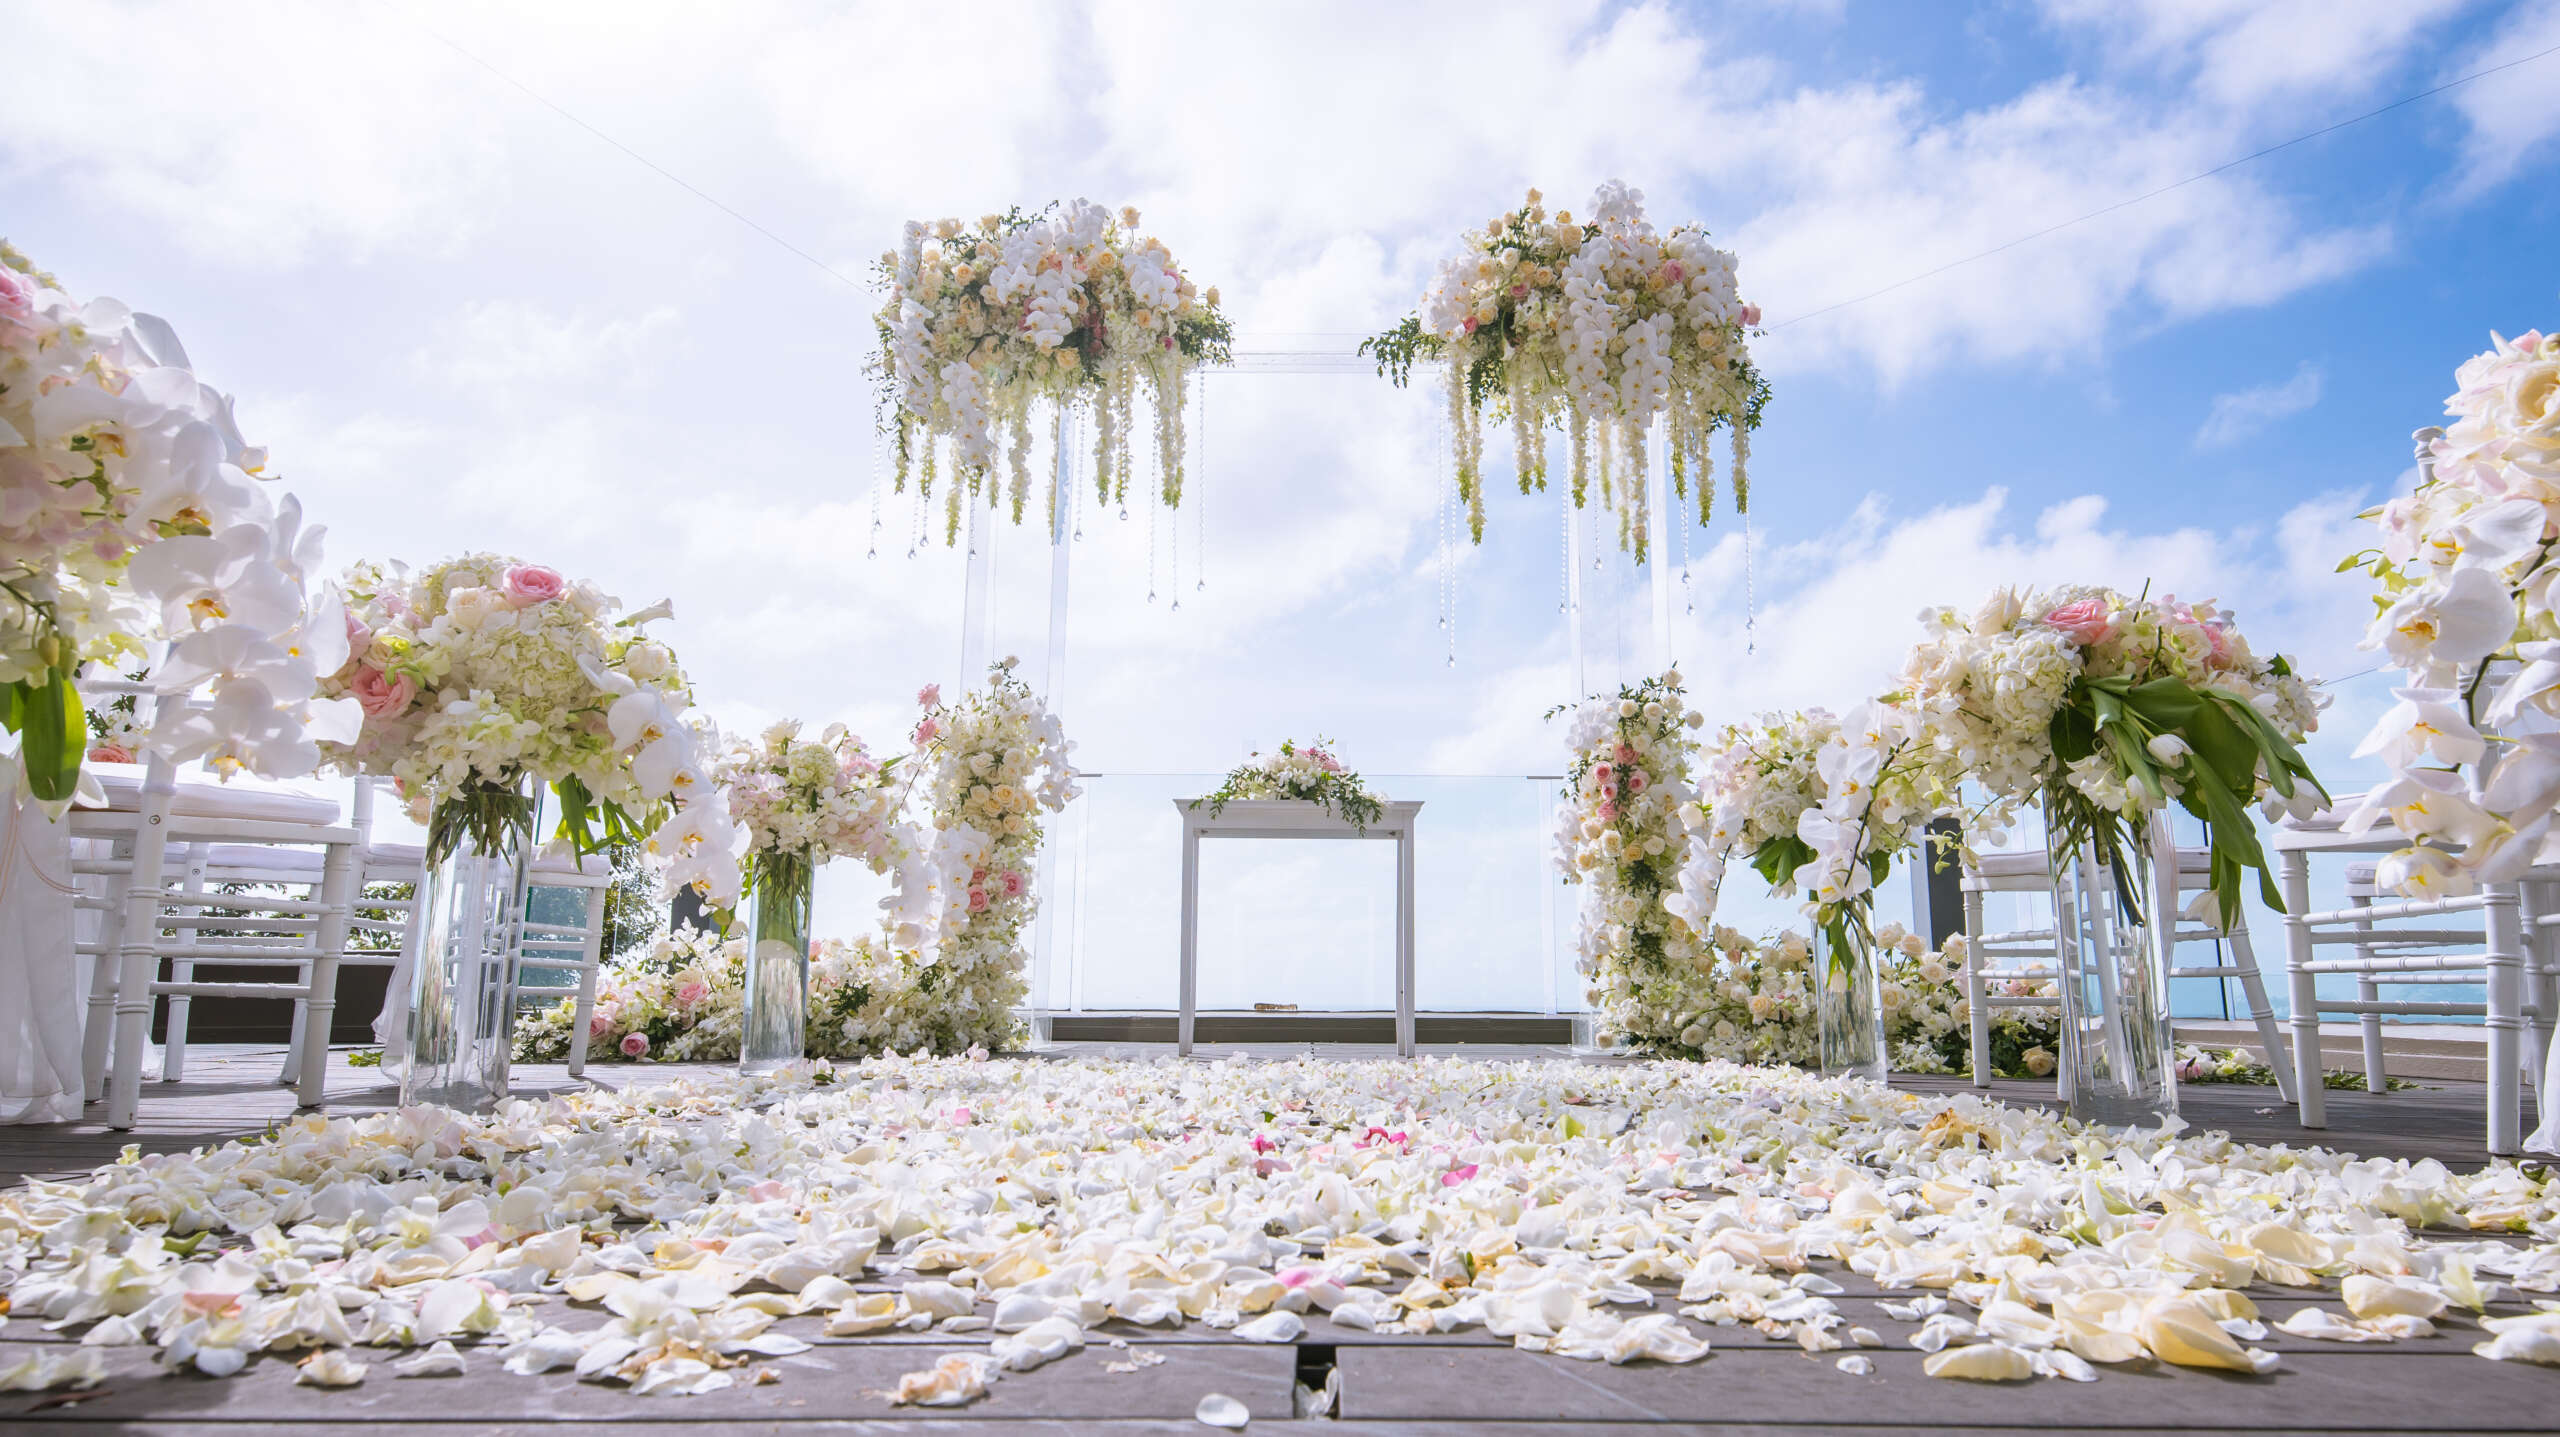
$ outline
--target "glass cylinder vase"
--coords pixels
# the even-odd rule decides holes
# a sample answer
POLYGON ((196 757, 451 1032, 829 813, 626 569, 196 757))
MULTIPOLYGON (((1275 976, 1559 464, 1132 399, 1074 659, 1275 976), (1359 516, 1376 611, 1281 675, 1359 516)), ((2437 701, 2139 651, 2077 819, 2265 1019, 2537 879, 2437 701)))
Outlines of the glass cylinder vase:
POLYGON ((805 1056, 815 867, 807 854, 781 855, 760 853, 755 856, 752 884, 750 935, 740 1047, 740 1071, 751 1074, 770 1073, 805 1056))
POLYGON ((1888 1078, 1888 1061, 1874 939, 1864 913, 1847 913, 1815 924, 1813 950, 1819 1066, 1826 1076, 1854 1076, 1883 1084, 1888 1078))
POLYGON ((427 870, 420 890, 405 1046, 398 1072, 401 1102, 483 1111, 507 1096, 529 861, 540 805, 540 786, 507 787, 476 782, 438 805, 430 819, 427 870))
MULTIPOLYGON (((2174 1043, 2169 1013, 2167 976, 2152 920, 2155 910, 2169 900, 2155 885, 2152 856, 2136 834, 2102 857, 2099 845, 2087 841, 2068 851, 2052 853, 2057 967, 2060 974, 2062 1052, 2071 1115, 2106 1125, 2152 1125, 2177 1114, 2174 1043)), ((2048 832, 2065 832, 2048 815, 2048 832)))

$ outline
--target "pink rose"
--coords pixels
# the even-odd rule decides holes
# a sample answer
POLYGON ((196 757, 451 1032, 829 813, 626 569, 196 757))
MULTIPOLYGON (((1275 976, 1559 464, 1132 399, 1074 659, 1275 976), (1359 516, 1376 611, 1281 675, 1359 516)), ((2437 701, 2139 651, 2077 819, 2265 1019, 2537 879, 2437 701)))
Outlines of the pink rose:
POLYGON ((607 1037, 615 1023, 615 1015, 607 1009, 599 1008, 591 1013, 588 1026, 590 1039, 607 1037))
POLYGON ((917 701, 920 706, 930 708, 938 705, 941 700, 941 693, 938 683, 928 683, 918 691, 917 701))
POLYGON ((1590 772, 1597 780, 1605 784, 1611 780, 1615 771, 1615 766, 1610 762, 1604 760, 1593 765, 1590 772))
POLYGON ((625 1056, 637 1059, 649 1051, 650 1044, 646 1034, 639 1032, 634 1032, 625 1036, 621 1042, 620 1049, 625 1056))
POLYGON ((558 600, 565 592, 565 579, 556 571, 540 565, 513 565, 503 574, 503 590, 512 606, 521 609, 558 600))
POLYGON ((2062 606, 2045 615, 2043 621, 2084 646, 2104 640, 2111 628, 2106 604, 2102 599, 2090 597, 2062 606))
POLYGON ((1463 329, 1466 334, 1471 335, 1477 331, 1479 321, 1472 315, 1468 315, 1463 321, 1463 329))
POLYGON ((1598 813, 1603 823, 1615 823, 1618 812, 1615 801, 1604 801, 1599 805, 1598 813))
POLYGON ((0 265, 0 311, 22 314, 31 310, 34 288, 31 280, 4 265, 0 265))
POLYGON ((367 716, 379 718, 397 717, 408 710, 415 698, 416 688, 414 680, 406 676, 394 679, 371 667, 360 665, 348 687, 367 716))
POLYGON ((1626 775, 1626 783, 1630 792, 1641 793, 1647 785, 1648 781, 1647 775, 1640 769, 1629 769, 1626 775))
POLYGON ((983 911, 988 905, 988 896, 982 887, 972 886, 967 893, 967 903, 969 911, 973 913, 983 911))
POLYGON ((920 722, 914 730, 913 741, 920 744, 932 741, 940 731, 939 726, 933 719, 928 718, 920 722))
POLYGON ((345 613, 346 629, 350 653, 361 656, 372 643, 373 633, 352 610, 345 613))
POLYGON ((1742 324, 1748 327, 1757 327, 1761 322, 1762 314, 1759 306, 1755 304, 1746 304, 1742 307, 1740 316, 1742 324))
POLYGON ((1529 292, 1529 287, 1524 283, 1515 283, 1510 290, 1511 296, 1515 299, 1525 298, 1529 292))
POLYGON ((1024 877, 1020 872, 1008 870, 1001 875, 1001 886, 1007 897, 1019 896, 1023 891, 1025 883, 1024 877))
POLYGON ((106 763, 129 764, 136 762, 136 757, 132 750, 122 745, 109 743, 95 746, 88 753, 87 757, 93 762, 106 763))
POLYGON ((702 1002, 710 994, 707 983, 697 980, 681 984, 676 995, 678 1003, 685 1008, 691 1008, 702 1002))

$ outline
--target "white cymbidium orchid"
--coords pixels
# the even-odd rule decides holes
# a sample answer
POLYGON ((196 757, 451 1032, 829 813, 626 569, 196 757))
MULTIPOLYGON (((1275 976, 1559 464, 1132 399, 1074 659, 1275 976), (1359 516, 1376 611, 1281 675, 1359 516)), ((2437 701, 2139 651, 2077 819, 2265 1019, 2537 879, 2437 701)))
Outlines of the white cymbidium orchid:
POLYGON ((2378 756, 2394 770, 2405 770, 2428 758, 2447 765, 2474 762, 2485 752, 2485 740, 2466 715, 2459 690, 2442 687, 2413 687, 2392 690, 2399 702, 2384 714, 2353 756, 2359 758, 2378 756))
POLYGON ((2410 590, 2377 617, 2360 647, 2382 649, 2394 665, 2422 677, 2448 681, 2455 672, 2492 654, 2514 635, 2517 618, 2514 598, 2493 570, 2474 567, 2455 568, 2440 585, 2431 583, 2410 590))

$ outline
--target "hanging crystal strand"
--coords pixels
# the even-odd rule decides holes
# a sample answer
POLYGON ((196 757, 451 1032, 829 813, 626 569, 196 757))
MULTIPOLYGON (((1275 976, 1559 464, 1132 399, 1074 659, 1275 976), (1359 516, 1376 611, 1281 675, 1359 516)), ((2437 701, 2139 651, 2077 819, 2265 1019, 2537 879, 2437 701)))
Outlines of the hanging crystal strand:
POLYGON ((1559 613, 1569 615, 1571 610, 1571 587, 1573 506, 1570 494, 1560 491, 1560 558, 1559 581, 1559 613))
POLYGON ((1749 515, 1747 509, 1742 512, 1746 585, 1746 654, 1756 654, 1756 593, 1753 566, 1753 539, 1749 515))
POLYGON ((924 485, 921 481, 910 490, 909 547, 907 557, 913 560, 925 543, 927 530, 925 514, 927 499, 924 485))
MULTIPOLYGON (((1458 610, 1458 567, 1460 556, 1456 540, 1459 518, 1456 504, 1453 498, 1444 541, 1443 584, 1444 592, 1443 604, 1448 666, 1454 668, 1456 664, 1456 633, 1458 610)), ((1480 508, 1482 487, 1480 482, 1474 496, 1476 508, 1480 508)))
POLYGON ((870 493, 869 497, 870 517, 869 537, 866 558, 876 560, 878 540, 883 527, 883 491, 888 473, 885 437, 875 426, 871 448, 870 493))
POLYGON ((1691 526, 1682 506, 1667 506, 1667 519, 1674 527, 1678 535, 1679 563, 1679 576, 1684 602, 1684 612, 1689 615, 1695 615, 1694 593, 1690 586, 1692 554, 1691 526))
MULTIPOLYGON (((1147 486, 1148 524, 1147 528, 1149 584, 1148 602, 1153 603, 1157 595, 1158 521, 1161 506, 1159 489, 1155 486, 1147 486)), ((1126 517, 1125 506, 1122 517, 1126 517)))
POLYGON ((1198 410, 1192 433, 1196 449, 1193 467, 1195 538, 1194 554, 1195 592, 1205 591, 1205 500, 1208 451, 1208 413, 1206 401, 1206 369, 1197 371, 1193 382, 1198 410))

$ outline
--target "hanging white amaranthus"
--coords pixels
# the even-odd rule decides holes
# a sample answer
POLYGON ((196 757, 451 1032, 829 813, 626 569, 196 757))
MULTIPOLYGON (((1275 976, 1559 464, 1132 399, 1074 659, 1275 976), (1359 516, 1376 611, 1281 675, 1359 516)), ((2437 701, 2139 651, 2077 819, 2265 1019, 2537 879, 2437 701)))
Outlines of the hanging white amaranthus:
POLYGON ((1197 289, 1161 240, 1137 235, 1134 207, 1114 213, 1080 198, 1062 208, 985 215, 973 228, 956 219, 908 222, 900 249, 881 255, 878 272, 888 298, 876 316, 880 347, 872 369, 894 409, 882 423, 894 439, 897 489, 915 481, 921 498, 932 497, 938 446, 948 440, 957 471, 946 491, 946 542, 956 543, 964 501, 1009 502, 1012 520, 1021 522, 1030 490, 1031 412, 1039 400, 1064 408, 1089 405, 1096 425, 1095 481, 1103 502, 1127 501, 1137 392, 1144 387, 1153 406, 1160 491, 1166 505, 1178 507, 1183 486, 1183 399, 1190 374, 1201 364, 1227 362, 1232 328, 1219 310, 1217 288, 1197 289))
POLYGON ((1476 541, 1483 530, 1482 418, 1488 406, 1511 420, 1520 492, 1546 487, 1545 430, 1562 426, 1570 437, 1572 494, 1583 505, 1593 480, 1617 518, 1619 544, 1643 561, 1651 544, 1645 506, 1647 430, 1658 417, 1665 422, 1674 492, 1687 501, 1694 485, 1699 523, 1708 522, 1715 495, 1709 441, 1717 430, 1731 427, 1735 508, 1748 510, 1747 433, 1757 426, 1771 390, 1750 360, 1745 339, 1761 314, 1738 297, 1733 254, 1713 247, 1696 225, 1658 233, 1644 215, 1641 192, 1612 179, 1596 191, 1591 220, 1577 224, 1569 211, 1548 212, 1533 188, 1523 204, 1469 233, 1435 279, 1419 313, 1359 346, 1400 386, 1418 360, 1446 359, 1455 480, 1476 541))

